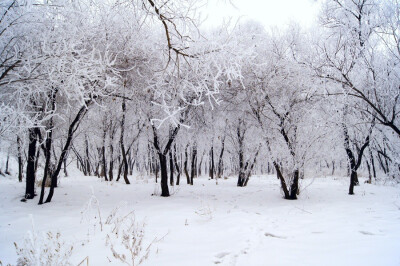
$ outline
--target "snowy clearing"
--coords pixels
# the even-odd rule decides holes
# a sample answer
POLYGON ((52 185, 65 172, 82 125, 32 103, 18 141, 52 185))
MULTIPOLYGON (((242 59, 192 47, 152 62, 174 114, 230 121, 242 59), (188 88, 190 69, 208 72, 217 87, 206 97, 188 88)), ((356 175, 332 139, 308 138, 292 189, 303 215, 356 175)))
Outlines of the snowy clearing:
POLYGON ((400 189, 396 187, 362 184, 356 188, 356 195, 347 196, 348 178, 331 178, 303 179, 303 188, 312 182, 300 195, 299 201, 282 200, 279 183, 275 176, 253 176, 246 188, 236 187, 236 178, 220 179, 218 184, 206 178, 196 178, 194 186, 183 184, 175 188, 173 196, 166 198, 151 195, 160 188, 152 180, 136 180, 130 185, 103 181, 95 177, 85 177, 75 173, 75 177, 63 178, 52 203, 39 206, 36 200, 21 203, 25 184, 2 177, 0 189, 1 200, 0 207, 0 259, 4 265, 17 263, 17 256, 13 242, 22 243, 26 232, 33 229, 29 213, 33 215, 36 233, 51 231, 61 233, 61 238, 74 246, 71 264, 76 265, 89 256, 89 265, 123 264, 114 258, 106 242, 107 226, 100 230, 95 208, 84 211, 93 189, 95 196, 98 200, 103 224, 112 209, 125 201, 125 211, 134 211, 137 222, 145 222, 144 247, 157 238, 151 247, 149 257, 142 265, 344 265, 400 265, 400 189))

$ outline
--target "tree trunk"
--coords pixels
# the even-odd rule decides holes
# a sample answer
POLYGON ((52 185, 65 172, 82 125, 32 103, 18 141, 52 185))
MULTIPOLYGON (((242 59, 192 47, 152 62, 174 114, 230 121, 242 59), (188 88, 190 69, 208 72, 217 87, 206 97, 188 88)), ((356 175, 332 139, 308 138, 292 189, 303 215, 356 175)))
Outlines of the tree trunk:
POLYGON ((50 122, 50 124, 48 130, 46 141, 45 165, 44 172, 44 173, 41 186, 41 190, 39 202, 38 204, 43 204, 44 195, 45 191, 45 186, 47 178, 49 175, 51 156, 52 140, 53 126, 53 122, 51 117, 50 122))
POLYGON ((180 183, 180 174, 181 176, 180 168, 178 164, 177 158, 176 156, 177 152, 176 149, 176 145, 174 145, 174 158, 175 168, 177 172, 176 185, 179 185, 180 183))
POLYGON ((35 127, 33 128, 29 128, 28 131, 29 136, 28 157, 27 161, 26 180, 26 184, 25 199, 33 199, 35 195, 35 176, 36 172, 35 171, 36 154, 37 137, 39 130, 39 129, 35 127))
POLYGON ((5 174, 10 175, 9 168, 9 152, 8 150, 6 162, 5 174))
POLYGON ((89 145, 88 138, 85 134, 85 151, 86 155, 84 168, 85 166, 86 170, 87 171, 83 171, 86 172, 90 177, 91 173, 90 156, 89 151, 89 145))
POLYGON ((349 191, 349 195, 353 195, 354 193, 354 186, 356 186, 358 181, 357 172, 357 171, 352 168, 350 176, 350 182, 349 191))
POLYGON ((123 176, 126 183, 126 184, 130 184, 130 182, 128 178, 128 166, 127 155, 125 150, 124 139, 125 118, 126 111, 126 108, 125 97, 122 102, 122 110, 121 129, 120 142, 122 157, 124 168, 123 176))
POLYGON ((225 142, 225 134, 223 138, 222 137, 221 146, 221 150, 219 155, 218 166, 217 178, 221 178, 223 174, 223 158, 225 142))
POLYGON ((170 185, 173 186, 174 186, 174 168, 173 159, 172 150, 171 148, 169 152, 169 156, 170 172, 170 185))
POLYGON ((185 157, 184 166, 184 170, 187 180, 187 184, 188 184, 192 183, 190 181, 190 177, 189 175, 187 165, 188 167, 188 154, 187 150, 189 145, 188 143, 187 146, 185 148, 185 157))
POLYGON ((114 162, 113 155, 114 157, 113 152, 113 145, 110 145, 110 156, 109 171, 109 181, 112 181, 113 179, 114 162))
POLYGON ((297 198, 298 191, 299 189, 298 185, 299 177, 299 171, 300 170, 296 169, 293 174, 293 178, 292 182, 290 186, 290 190, 289 199, 292 200, 296 200, 297 198))
POLYGON ((195 183, 193 182, 195 175, 196 177, 197 165, 197 145, 196 142, 193 146, 192 151, 191 171, 191 173, 190 184, 192 185, 195 183))
POLYGON ((67 178, 68 177, 67 166, 67 158, 68 154, 64 159, 63 161, 64 167, 64 174, 67 178))
POLYGON ((17 148, 18 156, 17 154, 18 160, 18 178, 19 182, 22 182, 23 174, 23 160, 22 153, 21 140, 19 136, 17 136, 17 148))
POLYGON ((239 172, 237 186, 242 187, 244 186, 245 178, 244 158, 244 150, 243 144, 244 146, 244 140, 245 130, 242 131, 241 127, 242 123, 242 121, 240 118, 239 121, 237 128, 237 134, 238 148, 239 172))
POLYGON ((107 164, 105 151, 105 147, 106 131, 106 127, 103 132, 103 143, 101 151, 102 151, 102 176, 104 176, 106 182, 107 180, 108 182, 107 173, 107 164))
POLYGON ((209 176, 212 180, 214 177, 214 171, 215 173, 214 164, 214 151, 213 146, 211 146, 210 155, 210 163, 209 176))
POLYGON ((167 164, 167 160, 165 155, 160 153, 159 154, 160 165, 161 171, 161 188, 162 192, 161 195, 162 197, 166 197, 170 196, 168 185, 168 181, 167 164))
POLYGON ((373 173, 374 179, 376 179, 376 170, 375 166, 374 159, 371 149, 369 147, 369 150, 371 162, 373 173))
POLYGON ((358 150, 358 158, 356 159, 351 149, 350 148, 350 142, 348 133, 347 128, 347 127, 344 123, 342 124, 344 135, 344 145, 345 149, 348 159, 348 167, 350 171, 350 178, 349 195, 353 195, 354 193, 354 186, 355 186, 359 184, 358 180, 357 171, 361 164, 363 153, 365 149, 369 144, 369 136, 371 133, 373 125, 371 127, 369 131, 369 135, 366 138, 364 143, 361 148, 361 149, 358 150))
POLYGON ((285 180, 280 169, 279 164, 275 161, 273 161, 273 164, 277 174, 277 178, 279 179, 281 183, 281 187, 284 193, 284 198, 286 199, 290 199, 289 191, 286 184, 285 180))
POLYGON ((51 185, 49 193, 47 198, 45 202, 50 202, 53 196, 54 192, 54 188, 56 187, 58 179, 58 176, 61 170, 62 164, 64 160, 65 156, 66 157, 72 141, 73 136, 79 126, 80 122, 87 112, 88 110, 88 106, 93 102, 90 100, 83 105, 70 125, 68 131, 67 139, 65 144, 61 152, 61 154, 57 164, 57 166, 51 177, 51 185))
POLYGON ((372 176, 370 164, 369 165, 368 159, 364 160, 366 161, 368 172, 368 178, 369 176, 367 183, 371 184, 372 182, 372 176))
MULTIPOLYGON (((38 204, 43 204, 43 202, 47 177, 51 178, 52 172, 50 168, 51 160, 51 154, 53 138, 52 139, 53 132, 53 128, 54 124, 53 121, 53 117, 51 117, 49 121, 49 124, 47 128, 47 133, 45 145, 45 164, 44 173, 41 186, 41 192, 39 202, 38 204)), ((51 95, 51 111, 54 112, 55 108, 55 102, 57 90, 52 90, 51 95)), ((64 159, 63 162, 65 163, 64 159)))

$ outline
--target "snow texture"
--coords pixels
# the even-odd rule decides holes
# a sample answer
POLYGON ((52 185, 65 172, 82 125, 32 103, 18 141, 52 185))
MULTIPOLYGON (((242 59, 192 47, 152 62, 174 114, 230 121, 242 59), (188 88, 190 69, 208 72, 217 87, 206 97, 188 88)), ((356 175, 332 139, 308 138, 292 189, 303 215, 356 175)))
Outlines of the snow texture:
MULTIPOLYGON (((31 213, 34 220, 36 233, 59 232, 63 241, 74 246, 70 264, 77 265, 88 256, 90 265, 121 265, 122 262, 113 257, 106 238, 112 227, 107 225, 107 216, 118 206, 121 213, 133 212, 137 223, 143 224, 143 250, 151 243, 149 256, 142 265, 339 265, 400 265, 400 187, 363 184, 356 188, 356 195, 347 196, 348 178, 336 177, 318 177, 304 190, 296 202, 282 199, 278 181, 275 176, 253 176, 246 188, 236 187, 236 178, 220 179, 217 185, 206 178, 196 178, 194 187, 184 184, 175 188, 173 197, 166 198, 151 196, 154 191, 154 179, 137 179, 130 185, 112 182, 104 182, 96 177, 84 177, 77 172, 69 178, 63 178, 51 204, 37 205, 37 199, 20 203, 24 184, 2 176, 0 182, 0 260, 4 265, 17 263, 17 254, 13 243, 21 244, 28 231, 32 230, 31 213)), ((313 180, 304 179, 303 188, 313 180)))

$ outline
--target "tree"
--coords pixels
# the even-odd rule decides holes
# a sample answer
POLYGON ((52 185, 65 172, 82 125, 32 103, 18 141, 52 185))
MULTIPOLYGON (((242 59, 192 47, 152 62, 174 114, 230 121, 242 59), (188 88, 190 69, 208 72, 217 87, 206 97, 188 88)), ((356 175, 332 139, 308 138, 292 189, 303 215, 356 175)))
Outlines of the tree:
POLYGON ((361 1, 339 0, 325 2, 321 20, 327 32, 315 48, 316 55, 313 67, 319 77, 340 84, 341 91, 329 90, 329 94, 343 93, 363 102, 362 110, 374 118, 377 123, 390 128, 400 137, 400 133, 398 121, 399 95, 400 82, 398 77, 400 72, 399 65, 400 60, 398 20, 399 6, 398 1, 387 1, 365 0, 361 1))

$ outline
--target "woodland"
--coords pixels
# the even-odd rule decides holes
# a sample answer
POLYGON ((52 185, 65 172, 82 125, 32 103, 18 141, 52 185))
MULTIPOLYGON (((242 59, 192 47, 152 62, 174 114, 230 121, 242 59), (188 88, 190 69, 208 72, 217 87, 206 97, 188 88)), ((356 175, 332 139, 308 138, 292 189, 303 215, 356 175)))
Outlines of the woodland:
POLYGON ((397 188, 400 179, 400 3, 395 0, 327 0, 322 2, 317 24, 307 30, 294 23, 281 28, 266 28, 259 22, 250 20, 228 21, 220 25, 204 28, 201 10, 204 1, 174 0, 4 0, 0 4, 0 185, 7 178, 19 187, 12 205, 33 203, 29 212, 34 214, 38 203, 45 209, 61 203, 52 199, 63 196, 63 181, 71 180, 71 191, 81 189, 78 180, 115 184, 123 191, 125 186, 139 186, 136 181, 140 176, 156 186, 151 196, 165 200, 176 197, 178 187, 199 187, 207 181, 217 185, 233 179, 237 193, 242 193, 253 184, 265 195, 270 192, 258 180, 262 175, 275 180, 274 186, 279 192, 274 196, 279 204, 291 204, 289 200, 308 201, 301 195, 310 182, 322 176, 343 177, 345 181, 340 191, 349 203, 354 200, 360 186, 384 186, 397 188))

